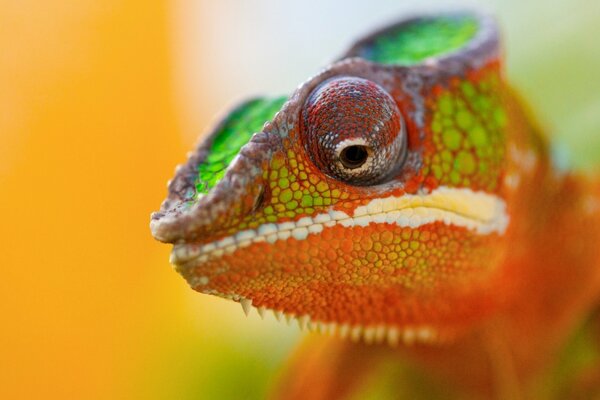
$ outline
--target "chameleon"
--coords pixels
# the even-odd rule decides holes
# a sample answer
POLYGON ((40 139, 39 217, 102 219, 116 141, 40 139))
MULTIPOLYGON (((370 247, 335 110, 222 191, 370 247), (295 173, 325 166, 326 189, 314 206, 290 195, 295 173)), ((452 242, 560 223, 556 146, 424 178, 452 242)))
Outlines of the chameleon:
POLYGON ((393 398, 588 398, 600 395, 600 333, 595 312, 600 291, 600 179, 592 173, 564 169, 553 155, 552 146, 525 103, 506 80, 498 25, 493 17, 475 11, 410 16, 359 39, 339 58, 287 96, 253 98, 240 103, 211 128, 168 184, 168 197, 151 217, 150 228, 155 239, 173 245, 170 261, 195 291, 239 302, 245 311, 269 312, 322 335, 311 335, 294 355, 273 392, 273 398, 366 398, 368 382, 377 382, 377 375, 387 374, 393 398))

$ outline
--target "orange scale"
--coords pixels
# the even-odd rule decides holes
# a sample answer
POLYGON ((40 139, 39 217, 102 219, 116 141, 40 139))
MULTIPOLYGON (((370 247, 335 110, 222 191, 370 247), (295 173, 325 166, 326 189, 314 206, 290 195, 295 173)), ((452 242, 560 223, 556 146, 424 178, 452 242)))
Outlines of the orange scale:
POLYGON ((310 274, 308 275, 312 275, 316 268, 312 265, 308 264, 302 266, 302 271, 308 273, 310 274))
POLYGON ((310 262, 314 267, 318 267, 322 266, 322 261, 319 259, 312 258, 310 261, 310 262))
POLYGON ((356 238, 361 236, 361 231, 356 228, 344 228, 340 229, 342 235, 338 236, 338 237, 346 239, 355 240, 356 238))
MULTIPOLYGON (((327 242, 333 239, 335 236, 336 227, 334 227, 327 229, 327 228, 322 231, 320 235, 320 239, 317 235, 313 236, 314 240, 316 240, 315 244, 322 240, 323 242, 327 242)), ((309 238, 311 237, 310 235, 309 238)))
POLYGON ((321 248, 325 245, 319 245, 319 247, 317 248, 312 248, 307 251, 307 253, 311 256, 311 260, 318 259, 320 259, 322 256, 324 250, 321 248))
MULTIPOLYGON (((362 227, 359 228, 362 230, 364 237, 368 237, 371 233, 375 232, 375 225, 377 224, 369 224, 369 225, 362 227)), ((358 228, 360 227, 356 227, 358 228)))
POLYGON ((342 254, 345 253, 351 252, 352 251, 354 247, 354 243, 351 237, 349 238, 347 237, 341 241, 340 244, 339 248, 340 248, 342 254))
POLYGON ((285 243, 280 242, 276 242, 274 245, 275 249, 269 253, 273 261, 274 262, 278 264, 283 264, 287 262, 289 258, 289 246, 285 243))
POLYGON ((322 271, 334 271, 338 269, 339 267, 339 263, 337 262, 337 258, 332 259, 334 260, 330 260, 333 262, 326 263, 325 262, 324 267, 327 268, 322 271))
POLYGON ((373 246, 373 240, 369 237, 364 237, 363 239, 359 241, 360 247, 363 250, 371 250, 373 246))
POLYGON ((367 251, 361 250, 360 249, 357 253, 358 257, 362 259, 366 257, 367 251))
POLYGON ((319 235, 310 235, 304 240, 310 245, 309 247, 309 251, 316 247, 320 246, 321 242, 325 242, 327 240, 324 240, 326 236, 330 235, 330 233, 328 233, 328 229, 324 229, 319 235))
POLYGON ((297 243, 297 246, 296 246, 300 252, 308 252, 308 251, 311 247, 310 243, 306 240, 300 240, 294 242, 297 243))
POLYGON ((304 264, 308 263, 310 261, 311 257, 309 253, 307 252, 300 252, 297 257, 300 262, 304 264))
POLYGON ((385 231, 381 233, 381 242, 384 244, 390 244, 392 243, 394 238, 394 234, 392 232, 388 231, 385 231))

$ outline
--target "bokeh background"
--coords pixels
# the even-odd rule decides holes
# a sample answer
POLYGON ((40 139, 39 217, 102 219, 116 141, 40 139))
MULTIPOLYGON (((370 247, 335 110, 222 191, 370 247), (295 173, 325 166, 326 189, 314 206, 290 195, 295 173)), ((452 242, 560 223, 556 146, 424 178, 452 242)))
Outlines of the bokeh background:
POLYGON ((550 134, 568 148, 576 165, 588 167, 600 159, 600 3, 596 0, 498 0, 462 2, 370 0, 363 2, 308 0, 300 2, 273 0, 164 0, 146 1, 124 0, 0 0, 0 313, 0 398, 163 399, 261 399, 300 336, 296 328, 276 323, 272 318, 244 317, 239 305, 193 293, 168 265, 169 247, 153 241, 148 230, 149 213, 159 207, 174 169, 216 115, 239 98, 256 93, 286 94, 343 51, 353 38, 404 13, 426 9, 453 9, 459 4, 487 9, 497 15, 505 34, 508 75, 526 97, 550 134))

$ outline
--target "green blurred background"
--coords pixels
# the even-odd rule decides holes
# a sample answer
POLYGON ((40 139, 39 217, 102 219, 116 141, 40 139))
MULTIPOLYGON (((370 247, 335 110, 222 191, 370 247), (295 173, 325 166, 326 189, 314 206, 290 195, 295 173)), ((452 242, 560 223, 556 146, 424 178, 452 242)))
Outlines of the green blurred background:
POLYGON ((227 106, 247 95, 288 93, 342 52, 355 37, 399 16, 421 10, 475 6, 496 14, 504 31, 508 76, 529 102, 550 134, 569 148, 576 165, 587 166, 600 159, 600 26, 600 4, 597 0, 452 2, 371 0, 367 2, 329 1, 286 2, 274 0, 171 1, 97 0, 65 1, 1 0, 0 5, 0 207, 4 211, 0 240, 3 259, 0 286, 0 398, 176 399, 261 399, 300 336, 296 328, 276 323, 273 318, 245 317, 237 304, 196 294, 168 266, 169 247, 153 241, 148 230, 149 213, 158 208, 166 192, 165 184, 204 128, 227 106))

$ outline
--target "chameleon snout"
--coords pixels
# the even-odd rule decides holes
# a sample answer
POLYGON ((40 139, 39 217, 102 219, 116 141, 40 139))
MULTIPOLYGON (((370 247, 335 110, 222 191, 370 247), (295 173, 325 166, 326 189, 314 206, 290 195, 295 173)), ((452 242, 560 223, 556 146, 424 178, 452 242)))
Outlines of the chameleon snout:
POLYGON ((158 240, 167 243, 201 243, 225 236, 233 224, 253 213, 261 203, 265 189, 263 170, 269 161, 273 148, 265 134, 261 132, 253 136, 249 143, 244 145, 228 167, 223 177, 206 193, 199 193, 196 187, 197 165, 203 163, 208 154, 205 148, 208 144, 201 144, 185 165, 178 167, 175 178, 168 185, 169 195, 162 205, 160 211, 152 214, 150 225, 153 236, 158 240))

